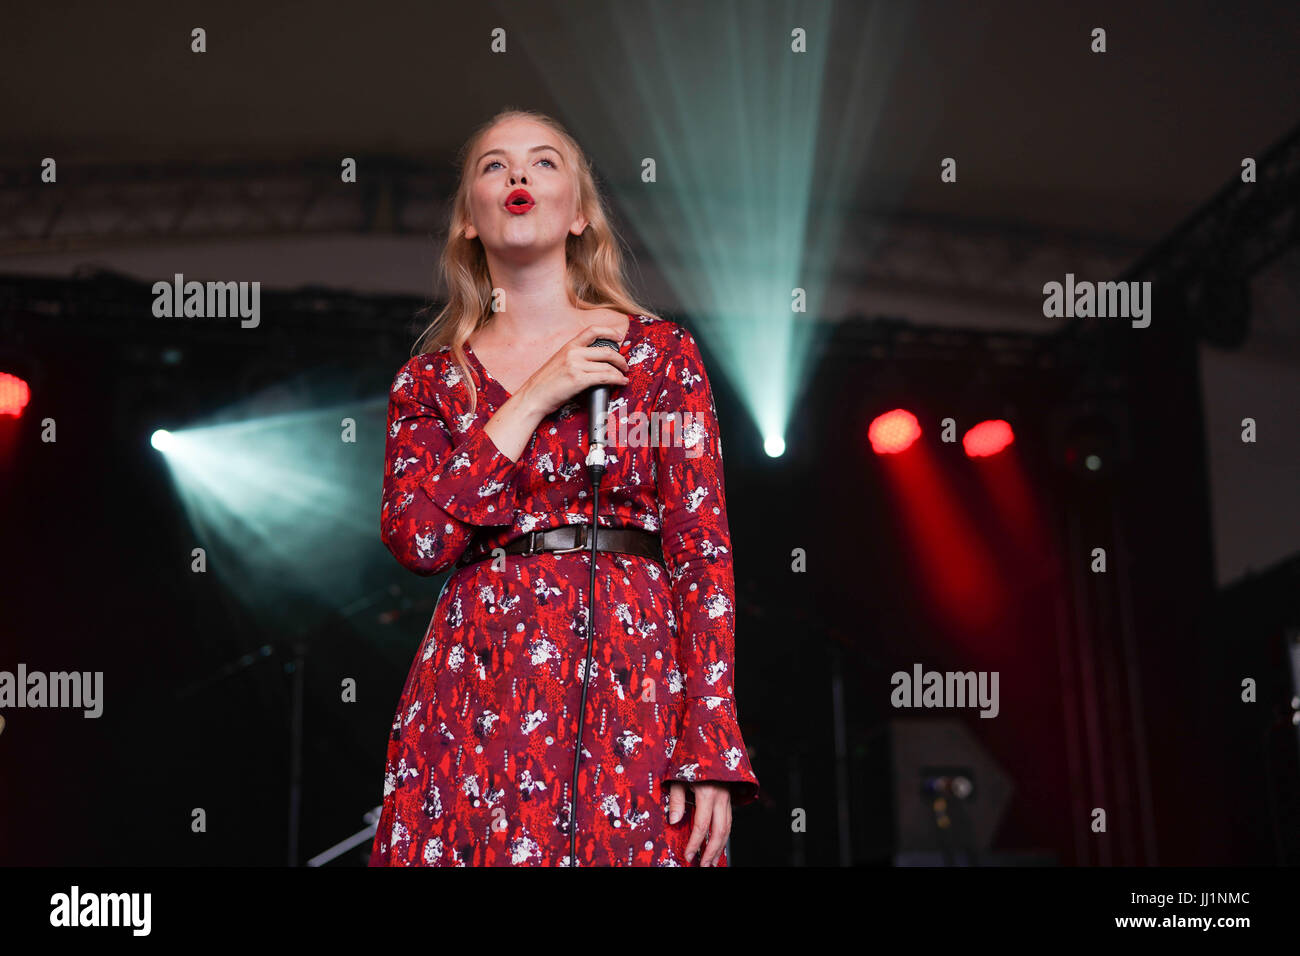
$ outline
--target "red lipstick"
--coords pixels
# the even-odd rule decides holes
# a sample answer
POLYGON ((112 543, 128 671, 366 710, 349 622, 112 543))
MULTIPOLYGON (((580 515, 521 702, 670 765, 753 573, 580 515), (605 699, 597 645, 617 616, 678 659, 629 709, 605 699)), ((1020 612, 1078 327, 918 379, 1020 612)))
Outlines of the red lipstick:
POLYGON ((509 194, 505 201, 505 208, 510 212, 517 215, 525 213, 535 206, 535 202, 529 193, 523 189, 516 189, 509 194))

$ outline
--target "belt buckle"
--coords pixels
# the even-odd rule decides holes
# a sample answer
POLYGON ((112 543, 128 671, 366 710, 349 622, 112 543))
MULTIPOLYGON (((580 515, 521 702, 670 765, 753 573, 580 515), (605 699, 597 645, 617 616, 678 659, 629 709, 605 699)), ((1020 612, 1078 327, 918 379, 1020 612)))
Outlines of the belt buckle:
POLYGON ((584 524, 578 526, 579 530, 577 536, 581 542, 572 548, 558 549, 552 549, 551 554, 568 553, 584 550, 586 549, 586 530, 588 526, 584 524))

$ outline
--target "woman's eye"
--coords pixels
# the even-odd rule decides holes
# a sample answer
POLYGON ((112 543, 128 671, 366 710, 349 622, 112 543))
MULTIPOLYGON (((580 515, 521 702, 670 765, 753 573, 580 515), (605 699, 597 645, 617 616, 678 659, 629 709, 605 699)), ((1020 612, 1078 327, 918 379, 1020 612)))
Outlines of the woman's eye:
MULTIPOLYGON (((499 165, 500 162, 494 160, 485 165, 482 171, 485 172, 491 169, 495 165, 499 165)), ((538 162, 545 162, 551 164, 552 168, 556 168, 555 162, 547 158, 543 158, 538 162)))

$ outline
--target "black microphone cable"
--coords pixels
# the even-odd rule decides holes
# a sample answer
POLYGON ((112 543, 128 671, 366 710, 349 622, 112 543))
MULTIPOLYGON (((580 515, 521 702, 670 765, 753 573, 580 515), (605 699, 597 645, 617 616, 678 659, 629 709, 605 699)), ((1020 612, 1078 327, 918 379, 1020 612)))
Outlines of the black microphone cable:
MULTIPOLYGON (((599 486, 605 470, 604 435, 608 405, 608 388, 602 384, 593 387, 591 394, 589 426, 589 450, 586 463, 589 482, 592 490, 593 507, 590 540, 590 555, 591 571, 587 599, 588 610, 586 655, 582 675, 582 691, 575 747, 571 797, 571 810, 569 819, 570 843, 569 866, 576 866, 576 846, 579 766, 582 748, 582 733, 585 720, 585 707, 592 663, 597 553, 599 486)), ((618 349, 618 343, 601 337, 591 345, 618 349)))

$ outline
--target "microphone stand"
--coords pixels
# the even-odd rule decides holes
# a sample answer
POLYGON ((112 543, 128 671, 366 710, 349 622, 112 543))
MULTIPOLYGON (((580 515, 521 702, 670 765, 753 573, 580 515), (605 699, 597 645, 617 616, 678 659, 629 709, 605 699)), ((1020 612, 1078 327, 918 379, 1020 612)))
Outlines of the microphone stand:
MULTIPOLYGON (((589 451, 586 461, 587 473, 592 490, 593 508, 590 541, 590 557, 591 571, 588 594, 587 637, 585 662, 582 672, 582 691, 574 756, 574 764, 571 793, 569 867, 576 867, 576 846, 579 768, 582 750, 582 737, 594 639, 594 623, 599 503, 599 485, 605 470, 605 436, 609 397, 608 386, 598 385, 592 388, 590 398, 589 437, 589 451)), ((618 343, 601 337, 591 344, 617 350, 618 343)))

